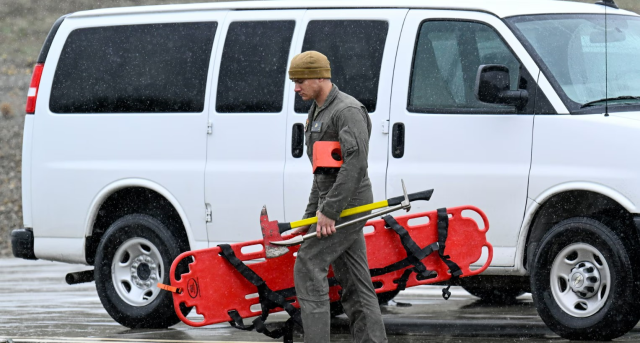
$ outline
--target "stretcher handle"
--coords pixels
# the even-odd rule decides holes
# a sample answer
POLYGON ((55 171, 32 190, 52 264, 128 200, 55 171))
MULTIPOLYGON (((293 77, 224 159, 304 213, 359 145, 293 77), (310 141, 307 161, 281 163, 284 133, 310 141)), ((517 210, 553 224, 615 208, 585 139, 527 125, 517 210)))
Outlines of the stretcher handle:
MULTIPOLYGON (((341 218, 382 208, 399 205, 404 200, 404 196, 398 196, 381 201, 343 210, 340 215, 341 218)), ((292 229, 317 223, 317 217, 311 217, 303 220, 295 221, 288 223, 278 223, 280 233, 282 233, 292 229)), ((411 202, 421 200, 427 201, 431 199, 434 189, 408 194, 409 201, 411 202)))
MULTIPOLYGON (((427 190, 419 192, 408 194, 409 201, 411 202, 420 200, 429 201, 432 195, 434 190, 430 189, 431 190, 427 190)), ((393 198, 387 199, 388 206, 392 206, 399 205, 404 200, 404 196, 399 196, 393 198)))

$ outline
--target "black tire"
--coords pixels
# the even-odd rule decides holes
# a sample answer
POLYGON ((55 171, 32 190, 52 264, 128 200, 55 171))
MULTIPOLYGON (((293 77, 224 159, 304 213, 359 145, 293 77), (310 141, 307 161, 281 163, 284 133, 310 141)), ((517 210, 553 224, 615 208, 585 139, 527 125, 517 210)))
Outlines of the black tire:
POLYGON ((493 286, 473 285, 463 284, 462 287, 472 295, 480 298, 484 302, 494 304, 504 304, 513 303, 517 297, 526 293, 520 287, 511 287, 507 286, 503 287, 493 286))
POLYGON ((330 303, 330 317, 333 318, 338 316, 344 313, 344 309, 340 300, 333 302, 330 303))
POLYGON ((623 335, 633 328, 638 321, 640 312, 636 310, 637 301, 634 296, 634 279, 631 262, 625 246, 617 235, 605 225, 592 219, 579 217, 566 220, 557 224, 544 236, 537 249, 531 275, 531 287, 533 299, 540 316, 550 329, 564 338, 574 340, 610 340, 623 335), (571 270, 566 279, 567 270, 571 270))
MULTIPOLYGON (((178 241, 171 233, 164 224, 149 215, 139 214, 131 214, 123 217, 114 222, 107 230, 101 240, 97 250, 94 271, 97 293, 105 309, 113 319, 122 325, 131 328, 165 328, 177 324, 180 320, 175 312, 171 293, 157 289, 157 281, 166 284, 170 283, 169 273, 172 262, 181 253, 178 241), (112 276, 112 269, 125 273, 127 263, 138 264, 135 275, 132 275, 130 280, 122 281, 116 285, 112 276), (117 252, 120 259, 127 262, 119 265, 113 263, 117 252), (145 251, 135 256, 130 256, 128 246, 132 251, 145 251), (137 287, 133 282, 140 282, 143 288, 137 287), (140 292, 144 292, 141 299, 135 295, 140 292), (145 256, 150 259, 145 260, 145 256)), ((188 314, 191 308, 181 308, 184 315, 188 314)))
MULTIPOLYGON (((379 305, 385 305, 396 296, 398 295, 399 291, 391 291, 377 294, 378 300, 379 305)), ((340 301, 330 303, 330 314, 332 318, 340 315, 344 313, 344 309, 340 301)))
POLYGON ((378 299, 378 303, 381 305, 385 305, 391 300, 395 298, 399 293, 399 290, 394 290, 396 291, 392 291, 380 293, 377 294, 378 299))

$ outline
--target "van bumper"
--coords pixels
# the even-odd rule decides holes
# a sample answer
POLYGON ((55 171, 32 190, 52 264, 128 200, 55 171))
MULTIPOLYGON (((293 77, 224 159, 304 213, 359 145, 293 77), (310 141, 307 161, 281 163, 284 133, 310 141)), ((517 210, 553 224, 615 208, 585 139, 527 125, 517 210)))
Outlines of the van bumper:
POLYGON ((20 258, 32 260, 37 260, 34 251, 34 238, 33 231, 27 227, 22 229, 16 229, 11 232, 11 238, 12 250, 13 254, 16 258, 20 258))

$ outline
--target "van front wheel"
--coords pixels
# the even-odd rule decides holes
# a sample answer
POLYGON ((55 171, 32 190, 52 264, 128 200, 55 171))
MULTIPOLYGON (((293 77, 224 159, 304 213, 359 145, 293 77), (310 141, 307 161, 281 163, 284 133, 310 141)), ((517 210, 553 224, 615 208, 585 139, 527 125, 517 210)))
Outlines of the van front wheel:
MULTIPOLYGON (((96 256, 94 273, 98 295, 105 309, 113 319, 124 326, 131 328, 165 328, 181 322, 175 313, 171 293, 160 290, 157 286, 158 282, 170 284, 169 272, 172 262, 181 253, 178 241, 162 223, 153 217, 142 214, 131 214, 123 217, 114 222, 105 233, 100 242, 96 256)), ((186 315, 189 310, 185 308, 182 312, 186 315)))
POLYGON ((633 328, 638 321, 640 312, 636 310, 637 301, 633 291, 634 285, 630 258, 620 238, 604 224, 588 218, 572 218, 557 224, 544 236, 535 255, 534 265, 531 272, 531 287, 533 299, 540 316, 550 329, 564 338, 574 340, 609 340, 623 335, 633 328))

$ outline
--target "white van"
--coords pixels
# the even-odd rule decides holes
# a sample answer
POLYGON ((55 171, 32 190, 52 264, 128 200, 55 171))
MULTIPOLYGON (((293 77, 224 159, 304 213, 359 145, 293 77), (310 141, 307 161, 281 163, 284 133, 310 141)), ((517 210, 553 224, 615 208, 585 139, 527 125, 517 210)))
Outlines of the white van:
POLYGON ((623 335, 637 323, 640 280, 640 160, 633 153, 640 144, 640 17, 619 9, 609 0, 599 5, 537 0, 340 1, 240 2, 105 9, 68 14, 56 21, 37 61, 27 103, 22 167, 24 228, 11 232, 15 257, 93 265, 98 294, 110 316, 127 327, 166 327, 177 323, 169 292, 160 292, 154 284, 167 281, 170 263, 181 251, 261 238, 258 215, 265 203, 271 217, 287 222, 300 219, 308 199, 312 177, 310 163, 304 156, 303 127, 309 105, 296 96, 287 75, 288 62, 299 52, 315 49, 329 56, 334 83, 366 105, 374 125, 370 143, 369 170, 376 200, 401 194, 400 179, 404 179, 410 192, 435 188, 431 202, 415 204, 413 212, 469 204, 483 209, 492 223, 488 236, 495 249, 492 264, 482 277, 463 279, 461 284, 473 294, 486 298, 510 298, 530 290, 543 321, 565 338, 607 339, 623 335))

